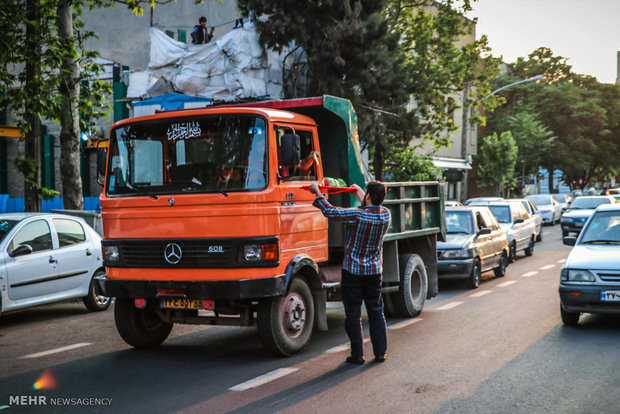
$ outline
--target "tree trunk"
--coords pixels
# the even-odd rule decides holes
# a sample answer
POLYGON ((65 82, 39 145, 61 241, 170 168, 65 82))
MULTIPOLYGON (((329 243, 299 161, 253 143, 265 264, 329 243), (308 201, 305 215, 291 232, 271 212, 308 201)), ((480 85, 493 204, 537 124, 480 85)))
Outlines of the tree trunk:
POLYGON ((61 44, 61 50, 65 51, 62 61, 62 69, 66 75, 60 86, 62 97, 60 142, 61 146, 60 170, 63 189, 64 205, 66 209, 72 209, 83 210, 82 182, 80 172, 80 134, 78 101, 80 93, 80 68, 75 51, 75 42, 73 30, 72 11, 72 0, 58 0, 57 19, 58 32, 61 44))
MULTIPOLYGON (((30 211, 37 212, 41 211, 41 204, 38 192, 38 188, 42 183, 40 166, 41 162, 41 126, 40 115, 34 102, 26 103, 25 113, 30 125, 30 132, 26 135, 25 152, 26 158, 34 161, 35 169, 33 177, 25 177, 25 211, 30 211)), ((40 12, 40 0, 27 0, 27 19, 33 24, 27 24, 26 29, 26 53, 30 53, 30 58, 26 60, 25 71, 25 83, 24 87, 29 96, 37 97, 41 94, 39 78, 41 74, 41 57, 40 30, 41 19, 40 12)))
POLYGON ((384 161, 383 152, 383 148, 381 145, 377 144, 375 148, 373 163, 374 174, 377 181, 383 181, 383 167, 384 161))

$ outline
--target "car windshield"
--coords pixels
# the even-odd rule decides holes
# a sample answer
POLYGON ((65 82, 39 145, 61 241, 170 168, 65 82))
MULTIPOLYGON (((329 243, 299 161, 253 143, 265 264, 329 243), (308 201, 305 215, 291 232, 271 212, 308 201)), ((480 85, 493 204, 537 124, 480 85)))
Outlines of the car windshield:
POLYGON ((15 225, 18 221, 19 220, 1 219, 0 220, 0 243, 8 233, 15 225))
POLYGON ((445 218, 446 216, 447 233, 451 233, 456 234, 456 233, 473 234, 473 228, 472 217, 469 212, 446 212, 445 218))
POLYGON ((510 213, 510 207, 506 206, 499 206, 489 205, 488 207, 491 211, 499 223, 509 223, 511 222, 510 213))
POLYGON ((110 146, 111 155, 108 162, 107 195, 148 195, 178 193, 217 192, 226 194, 233 191, 260 190, 267 186, 267 159, 265 122, 263 118, 247 115, 220 115, 171 118, 121 125, 112 132, 110 146))
POLYGON ((539 206, 544 205, 548 205, 552 204, 551 198, 548 196, 531 196, 527 198, 532 201, 535 204, 539 206))
POLYGON ((612 244, 620 243, 620 211, 608 211, 606 212, 598 212, 594 214, 584 231, 580 242, 582 244, 612 244))
POLYGON ((569 207, 571 209, 594 209, 600 205, 610 203, 609 199, 605 197, 579 197, 572 201, 569 207))

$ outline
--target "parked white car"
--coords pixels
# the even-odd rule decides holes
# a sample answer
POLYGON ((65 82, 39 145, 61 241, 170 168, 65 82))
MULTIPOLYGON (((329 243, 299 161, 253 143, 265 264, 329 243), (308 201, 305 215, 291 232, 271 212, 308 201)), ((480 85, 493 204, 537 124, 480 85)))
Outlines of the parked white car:
POLYGON ((106 274, 102 263, 101 238, 82 218, 59 214, 37 213, 0 214, 0 313, 71 299, 81 298, 88 309, 92 311, 102 311, 110 306, 110 298, 95 295, 93 276, 106 274))
POLYGON ((536 234, 536 241, 542 241, 543 225, 543 220, 541 212, 537 208, 530 200, 526 199, 511 199, 511 201, 520 201, 533 219, 535 224, 536 234))
POLYGON ((525 198, 533 202, 540 211, 543 218, 543 222, 548 224, 553 225, 559 222, 562 214, 562 208, 561 204, 557 201, 553 195, 545 194, 540 194, 538 195, 534 195, 526 196, 525 198))
POLYGON ((500 226, 507 234, 509 246, 509 261, 514 263, 517 251, 523 251, 527 257, 533 254, 536 236, 534 219, 529 214, 520 202, 512 201, 496 201, 485 203, 473 203, 469 206, 482 205, 487 206, 492 212, 500 226))

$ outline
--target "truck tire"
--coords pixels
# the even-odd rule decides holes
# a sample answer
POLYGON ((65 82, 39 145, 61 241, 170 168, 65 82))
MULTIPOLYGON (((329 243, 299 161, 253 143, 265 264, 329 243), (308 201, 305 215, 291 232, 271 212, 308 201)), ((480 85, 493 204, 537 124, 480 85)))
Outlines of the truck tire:
POLYGON ((152 308, 147 307, 143 309, 136 309, 133 298, 117 298, 115 303, 114 312, 114 316, 117 329, 121 337, 128 344, 139 349, 150 348, 160 345, 170 334, 173 324, 163 321, 152 308))
POLYGON ((393 306, 395 315, 402 317, 407 317, 412 318, 418 316, 421 312, 426 299, 428 287, 427 273, 422 258, 416 254, 404 254, 399 256, 400 280, 400 288, 398 292, 392 293, 390 298, 391 306, 393 306))
POLYGON ((85 305, 89 311, 95 312, 99 311, 103 311, 109 308, 111 302, 111 298, 105 296, 97 295, 95 291, 95 284, 94 277, 101 275, 105 275, 105 270, 99 270, 94 273, 89 286, 88 295, 82 299, 85 305))
POLYGON ((287 294, 263 300, 260 304, 257 314, 257 323, 259 335, 263 344, 268 351, 279 356, 289 356, 302 350, 309 342, 313 328, 314 320, 314 306, 311 291, 306 282, 300 278, 293 278, 287 294))

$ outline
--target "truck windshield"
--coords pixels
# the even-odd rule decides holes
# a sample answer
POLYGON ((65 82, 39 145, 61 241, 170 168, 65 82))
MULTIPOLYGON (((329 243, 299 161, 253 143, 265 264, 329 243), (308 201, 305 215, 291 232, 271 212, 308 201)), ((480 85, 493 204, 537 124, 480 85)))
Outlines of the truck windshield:
POLYGON ((119 126, 111 134, 106 193, 110 195, 149 195, 179 193, 189 193, 251 191, 264 189, 267 184, 267 149, 265 122, 263 118, 249 115, 218 115, 160 119, 119 126))

